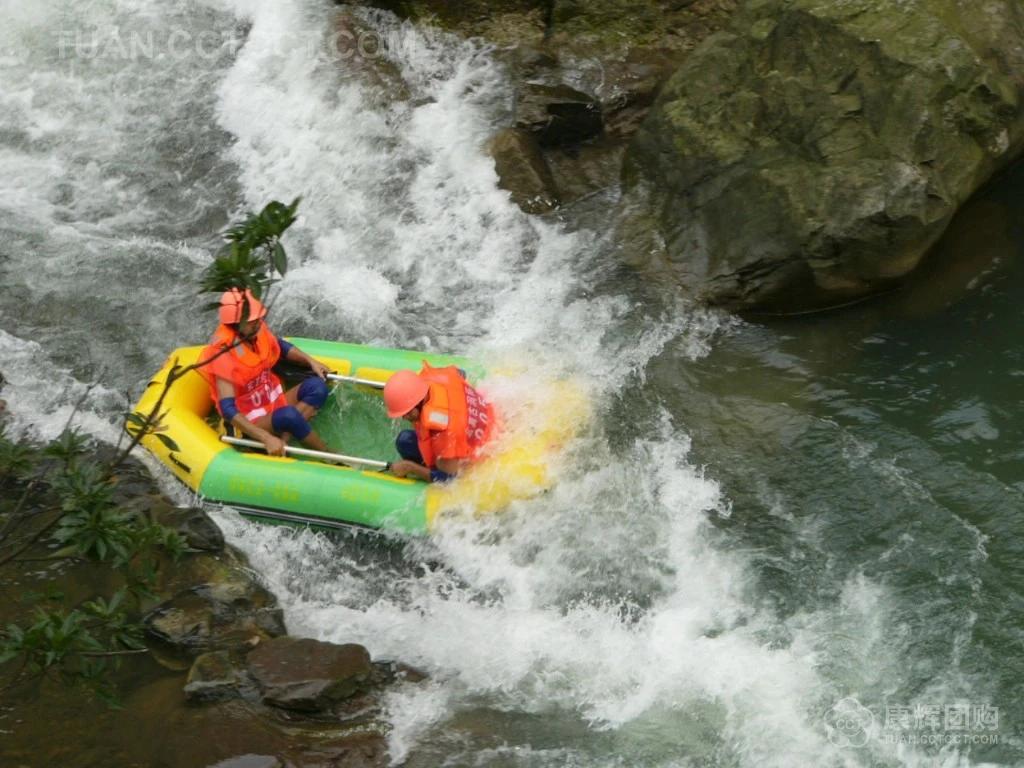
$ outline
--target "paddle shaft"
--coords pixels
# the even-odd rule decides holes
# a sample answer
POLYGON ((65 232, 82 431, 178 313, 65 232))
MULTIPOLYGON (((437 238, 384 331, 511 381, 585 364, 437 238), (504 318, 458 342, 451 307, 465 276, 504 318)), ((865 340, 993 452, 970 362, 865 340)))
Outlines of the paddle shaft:
MULTIPOLYGON (((390 468, 390 463, 376 460, 350 456, 285 445, 286 453, 320 459, 336 461, 348 464, 355 464, 386 470, 390 468)), ((265 449, 264 445, 258 441, 224 435, 220 437, 222 441, 237 446, 265 449)))
POLYGON ((333 381, 338 381, 347 382, 370 387, 377 389, 383 389, 385 384, 379 381, 350 376, 343 375, 332 373, 328 373, 326 379, 333 381))

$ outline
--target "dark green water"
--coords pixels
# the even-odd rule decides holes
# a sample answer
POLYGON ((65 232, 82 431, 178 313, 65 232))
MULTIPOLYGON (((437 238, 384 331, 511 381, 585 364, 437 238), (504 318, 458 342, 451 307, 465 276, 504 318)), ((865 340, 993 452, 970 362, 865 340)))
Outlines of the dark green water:
MULTIPOLYGON (((918 279, 900 293, 834 313, 738 326, 719 339, 709 355, 691 363, 669 353, 652 362, 647 403, 667 402, 675 423, 693 437, 693 454, 732 502, 732 515, 716 524, 724 539, 753 558, 760 600, 781 619, 764 641, 784 645, 806 641, 832 691, 822 694, 822 715, 838 699, 850 695, 873 714, 877 738, 934 734, 945 740, 963 734, 998 734, 999 743, 958 748, 970 761, 1021 764, 1024 715, 1024 387, 1024 258, 1024 169, 1018 166, 965 208, 918 279), (955 712, 966 707, 990 720, 961 729, 955 712), (940 712, 937 728, 915 724, 914 713, 940 712), (909 728, 897 724, 904 707, 912 713, 909 728)), ((890 765, 892 753, 869 756, 870 744, 849 757, 890 765)), ((927 755, 941 754, 934 744, 917 748, 927 755)))
POLYGON ((346 455, 384 461, 395 460, 394 439, 403 424, 387 417, 380 397, 363 392, 350 385, 340 384, 334 387, 323 408, 314 419, 313 426, 332 450, 346 455))

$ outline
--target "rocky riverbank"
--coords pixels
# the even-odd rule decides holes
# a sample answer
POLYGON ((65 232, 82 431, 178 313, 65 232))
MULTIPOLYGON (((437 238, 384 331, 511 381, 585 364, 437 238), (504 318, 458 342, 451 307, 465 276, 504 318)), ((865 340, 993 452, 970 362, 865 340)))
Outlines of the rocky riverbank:
MULTIPOLYGON (((162 495, 143 466, 129 459, 118 468, 113 480, 115 506, 181 534, 189 548, 179 560, 162 554, 152 566, 153 584, 132 615, 145 626, 146 652, 131 656, 120 671, 109 673, 118 687, 123 710, 110 710, 84 692, 45 678, 5 689, 0 763, 14 766, 93 765, 264 768, 291 766, 383 766, 389 763, 385 734, 378 718, 383 694, 392 686, 416 684, 424 675, 396 662, 373 660, 370 651, 357 643, 340 645, 289 636, 281 607, 241 552, 225 542, 221 531, 201 508, 178 508, 162 495), (60 721, 62 738, 53 739, 52 723, 60 721)), ((24 554, 23 564, 4 570, 3 611, 6 621, 28 623, 41 595, 59 596, 68 608, 112 591, 119 576, 106 565, 55 556, 55 545, 43 539, 24 554)), ((10 500, 25 490, 4 476, 3 497, 10 500)), ((33 502, 43 508, 53 504, 42 486, 33 502)), ((3 668, 5 685, 15 683, 19 669, 3 668)), ((109 460, 109 451, 98 450, 95 458, 109 460)))

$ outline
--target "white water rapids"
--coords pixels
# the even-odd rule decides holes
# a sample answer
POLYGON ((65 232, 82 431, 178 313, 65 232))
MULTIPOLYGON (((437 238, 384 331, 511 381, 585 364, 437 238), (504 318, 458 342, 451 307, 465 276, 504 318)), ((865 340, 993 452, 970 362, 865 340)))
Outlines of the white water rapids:
POLYGON ((81 400, 77 422, 101 440, 117 440, 117 417, 172 348, 205 340, 212 326, 193 287, 220 230, 237 212, 301 196, 300 219, 287 240, 293 267, 279 287, 272 325, 277 332, 470 355, 496 367, 530 368, 505 391, 507 398, 561 374, 582 379, 597 405, 598 423, 571 447, 556 489, 493 520, 454 525, 434 541, 367 546, 220 517, 231 541, 247 552, 284 605, 292 634, 364 644, 375 657, 402 660, 428 672, 428 681, 398 687, 388 695, 386 715, 395 765, 419 750, 431 765, 586 766, 769 766, 935 764, 907 748, 845 751, 830 740, 821 716, 844 692, 818 665, 819 652, 836 634, 857 637, 865 657, 847 674, 854 679, 875 664, 898 665, 873 630, 885 589, 865 579, 846 584, 838 608, 789 620, 787 643, 770 642, 781 620, 760 602, 749 553, 731 545, 712 523, 730 513, 730 501, 689 457, 690 439, 655 395, 640 398, 646 365, 657 354, 685 361, 700 357, 729 324, 681 305, 652 310, 638 303, 636 287, 617 290, 604 232, 527 216, 510 203, 482 146, 510 109, 511 89, 490 51, 383 15, 366 15, 408 91, 406 99, 385 100, 354 66, 329 56, 330 5, 309 0, 15 2, 4 0, 0 63, 0 269, 0 364, 15 428, 47 438, 57 433, 81 400))

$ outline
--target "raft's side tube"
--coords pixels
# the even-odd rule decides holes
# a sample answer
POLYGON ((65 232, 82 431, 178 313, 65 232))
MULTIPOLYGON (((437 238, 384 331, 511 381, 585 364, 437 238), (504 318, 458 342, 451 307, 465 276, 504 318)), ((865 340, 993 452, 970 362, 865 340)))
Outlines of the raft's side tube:
MULTIPOLYGON (((216 456, 231 449, 221 442, 213 429, 204 421, 212 405, 207 384, 200 374, 190 371, 174 382, 160 405, 157 432, 168 438, 177 450, 173 450, 154 434, 146 435, 140 443, 172 470, 178 478, 193 490, 198 490, 208 467, 216 456)), ((162 368, 149 383, 143 395, 134 410, 141 417, 145 417, 152 411, 163 392, 171 368, 175 365, 185 367, 196 362, 203 347, 180 348, 170 355, 162 368)))
POLYGON ((422 483, 379 473, 288 458, 272 457, 257 453, 245 454, 229 450, 219 454, 209 466, 199 489, 203 496, 228 504, 269 509, 343 523, 398 530, 406 533, 423 534, 427 527, 422 483))

